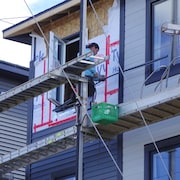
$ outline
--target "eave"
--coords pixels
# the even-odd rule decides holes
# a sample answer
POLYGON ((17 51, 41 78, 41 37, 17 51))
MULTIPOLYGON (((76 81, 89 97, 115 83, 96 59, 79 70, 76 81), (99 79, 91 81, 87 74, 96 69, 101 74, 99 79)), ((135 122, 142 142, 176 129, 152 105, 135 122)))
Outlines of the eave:
POLYGON ((31 45, 31 38, 29 35, 30 33, 34 31, 34 29, 38 29, 37 24, 37 23, 41 26, 46 25, 51 22, 63 17, 79 9, 80 9, 80 0, 68 0, 44 11, 23 21, 14 25, 4 30, 3 31, 3 38, 27 44, 31 45))

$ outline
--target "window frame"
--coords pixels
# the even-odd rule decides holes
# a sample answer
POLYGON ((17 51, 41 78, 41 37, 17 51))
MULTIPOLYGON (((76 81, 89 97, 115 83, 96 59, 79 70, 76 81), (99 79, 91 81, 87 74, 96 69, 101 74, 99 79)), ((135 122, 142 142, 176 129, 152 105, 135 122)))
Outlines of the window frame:
MULTIPOLYGON (((67 53, 68 47, 70 45, 74 43, 78 43, 78 44, 79 45, 79 41, 80 40, 79 33, 75 33, 69 36, 62 39, 55 34, 54 32, 50 31, 50 40, 49 55, 49 59, 53 57, 53 59, 55 59, 59 65, 64 64, 69 61, 73 59, 71 58, 70 60, 67 53), (56 52, 55 50, 56 48, 56 52)), ((64 84, 52 90, 48 93, 48 97, 49 99, 53 99, 58 102, 56 103, 63 104, 64 104, 66 100, 65 97, 66 95, 67 97, 67 93, 65 88, 67 88, 68 87, 64 84)), ((78 48, 77 48, 79 52, 79 47, 78 45, 78 48)), ((78 51, 77 53, 78 55, 78 51)), ((74 56, 73 58, 75 58, 74 56)), ((56 66, 56 63, 55 64, 56 66)), ((50 70, 50 67, 49 68, 50 70)))
MULTIPOLYGON (((64 64, 65 63, 69 61, 73 59, 71 57, 70 60, 67 56, 67 54, 68 46, 74 43, 78 43, 79 45, 80 36, 79 38, 79 33, 76 33, 63 39, 63 42, 64 40, 66 46, 65 49, 65 60, 64 64)), ((62 84, 64 85, 61 85, 61 89, 60 87, 57 88, 56 95, 56 100, 60 102, 62 104, 68 99, 65 99, 66 93, 66 84, 62 84)), ((71 88, 70 86, 69 88, 71 88)), ((79 50, 79 47, 78 48, 79 50)))
MULTIPOLYGON (((146 58, 145 75, 145 79, 147 79, 146 83, 145 81, 145 85, 147 85, 156 82, 160 80, 163 73, 165 69, 161 69, 153 74, 148 80, 148 78, 152 72, 153 68, 152 68, 153 62, 156 59, 153 59, 153 33, 152 29, 153 25, 153 19, 154 15, 153 13, 153 9, 152 7, 154 3, 160 3, 165 1, 167 0, 146 0, 146 9, 147 7, 146 14, 146 53, 145 60, 146 58), (150 63, 151 61, 152 63, 150 63)), ((169 77, 176 76, 174 75, 180 74, 180 63, 170 68, 170 69, 169 77)))
MULTIPOLYGON (((156 149, 155 148, 153 143, 149 144, 148 144, 144 146, 144 179, 148 180, 152 180, 153 172, 153 155, 157 153, 156 149)), ((157 145, 160 152, 167 151, 175 148, 180 147, 180 135, 178 136, 177 136, 166 139, 156 142, 157 145)))

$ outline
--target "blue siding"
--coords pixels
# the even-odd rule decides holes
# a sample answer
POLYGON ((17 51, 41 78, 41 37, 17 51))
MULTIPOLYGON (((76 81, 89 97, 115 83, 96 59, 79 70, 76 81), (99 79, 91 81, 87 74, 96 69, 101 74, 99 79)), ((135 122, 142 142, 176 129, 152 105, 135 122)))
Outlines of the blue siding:
MULTIPOLYGON (((100 140, 89 147, 87 147, 84 151, 84 179, 88 180, 99 179, 116 179, 117 173, 116 167, 115 166, 107 151, 100 140)), ((116 160, 117 154, 117 144, 115 140, 114 140, 110 142, 107 142, 107 146, 108 145, 110 150, 113 155, 113 156, 116 160)))
MULTIPOLYGON (((117 179, 117 170, 114 164, 100 140, 97 140, 92 142, 84 144, 84 162, 83 166, 84 170, 83 175, 85 180, 104 179, 113 179, 113 180, 117 179)), ((36 180, 43 180, 41 179, 47 177, 50 179, 49 180, 53 177, 61 177, 73 174, 75 175, 76 169, 76 150, 75 148, 71 148, 71 149, 50 157, 44 160, 37 163, 31 165, 31 179, 36 180)), ((110 150, 115 158, 116 160, 117 154, 117 140, 114 140, 106 144, 109 146, 110 150)))
MULTIPOLYGON (((27 102, 18 105, 6 111, 0 113, 0 155, 5 155, 5 154, 18 149, 26 145, 27 135, 27 102)), ((28 80, 28 69, 17 65, 5 62, 0 60, 0 92, 3 92, 15 87, 23 83, 28 80)), ((15 180, 24 180, 25 178, 25 170, 26 169, 22 168, 21 169, 14 171, 11 173, 15 180)))

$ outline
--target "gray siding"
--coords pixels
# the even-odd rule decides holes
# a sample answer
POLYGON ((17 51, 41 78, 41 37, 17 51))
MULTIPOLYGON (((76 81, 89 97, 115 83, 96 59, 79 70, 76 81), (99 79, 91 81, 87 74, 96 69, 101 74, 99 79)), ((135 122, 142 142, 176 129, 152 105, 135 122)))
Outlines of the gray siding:
MULTIPOLYGON (((145 63, 145 1, 143 0, 136 0, 134 1, 128 0, 126 1, 125 20, 125 55, 124 60, 125 58, 124 64, 126 69, 145 63)), ((136 69, 131 71, 127 71, 125 74, 124 89, 124 101, 125 101, 139 97, 140 88, 142 85, 145 76, 145 72, 144 67, 142 68, 136 69)))
MULTIPOLYGON (((152 139, 149 134, 146 127, 142 128, 141 128, 125 133, 124 132, 123 147, 123 166, 124 180, 132 180, 136 179, 140 180, 144 180, 144 145, 148 144, 153 142, 152 139)), ((149 126, 150 130, 155 141, 163 140, 164 139, 179 135, 180 123, 179 124, 180 119, 180 115, 178 117, 158 123, 149 126)))
MULTIPOLYGON (((3 155, 7 153, 15 150, 26 145, 27 138, 27 102, 22 104, 1 113, 0 114, 0 155, 3 155)), ((9 74, 4 73, 0 78, 0 91, 6 91, 24 82, 25 81, 18 76, 18 79, 16 79, 16 76, 9 76, 9 74)), ((20 169, 11 173, 11 174, 14 178, 14 180, 24 180, 25 178, 25 170, 26 169, 22 168, 20 169)))

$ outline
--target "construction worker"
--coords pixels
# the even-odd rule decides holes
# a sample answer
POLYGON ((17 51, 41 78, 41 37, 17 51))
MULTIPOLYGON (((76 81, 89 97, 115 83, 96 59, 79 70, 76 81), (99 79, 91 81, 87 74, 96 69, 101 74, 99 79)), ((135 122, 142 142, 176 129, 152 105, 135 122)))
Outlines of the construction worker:
MULTIPOLYGON (((84 71, 84 76, 88 78, 88 107, 86 108, 90 109, 91 107, 92 102, 94 102, 95 94, 96 90, 94 81, 103 81, 105 80, 104 76, 98 74, 96 71, 96 70, 94 66, 84 71)), ((57 105, 57 106, 54 110, 54 111, 59 112, 64 110, 70 107, 74 106, 75 103, 77 99, 75 94, 72 90, 72 93, 68 93, 70 94, 69 98, 66 98, 65 102, 63 104, 57 105)), ((86 46, 86 51, 87 53, 91 51, 94 56, 98 53, 99 49, 99 45, 98 44, 93 42, 87 45, 86 46)), ((93 61, 94 61, 94 57, 86 57, 86 60, 93 61)), ((76 88, 75 84, 73 84, 74 89, 76 88)), ((69 86, 71 85, 67 84, 67 86, 69 86)), ((78 55, 79 57, 79 52, 78 55)), ((72 87, 68 87, 70 88, 72 87)))
MULTIPOLYGON (((101 81, 105 80, 104 76, 100 76, 96 71, 95 67, 91 67, 93 68, 87 69, 84 73, 85 77, 89 78, 88 79, 88 102, 89 100, 88 105, 88 109, 92 108, 91 107, 92 102, 94 102, 95 94, 96 90, 94 81, 101 81)), ((95 55, 98 53, 99 49, 99 45, 97 43, 93 42, 94 43, 91 43, 86 46, 86 50, 87 52, 90 51, 95 55)), ((88 58, 87 59, 87 60, 94 61, 94 58, 90 57, 88 58)))

